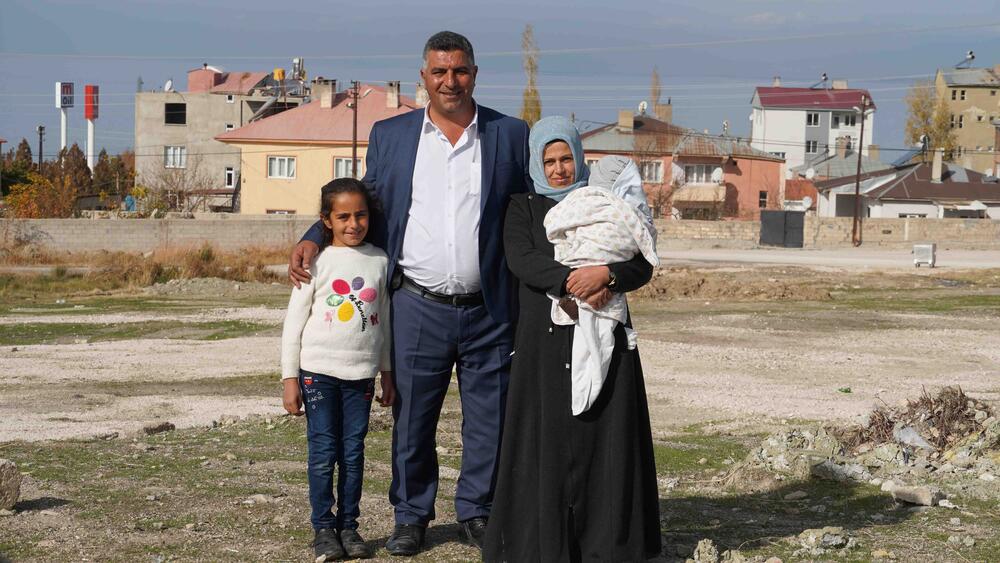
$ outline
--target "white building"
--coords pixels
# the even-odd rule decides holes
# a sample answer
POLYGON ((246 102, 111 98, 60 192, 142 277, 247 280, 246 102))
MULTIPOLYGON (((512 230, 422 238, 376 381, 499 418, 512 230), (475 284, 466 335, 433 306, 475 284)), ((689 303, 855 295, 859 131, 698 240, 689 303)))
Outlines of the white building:
POLYGON ((867 157, 872 140, 875 105, 868 91, 863 89, 848 89, 846 81, 833 81, 833 88, 789 88, 780 86, 780 80, 773 87, 757 87, 752 100, 751 129, 751 147, 784 158, 789 169, 819 161, 836 151, 838 137, 849 139, 848 148, 862 147, 862 154, 867 157), (861 109, 863 97, 866 101, 864 138, 860 140, 861 130, 861 109))

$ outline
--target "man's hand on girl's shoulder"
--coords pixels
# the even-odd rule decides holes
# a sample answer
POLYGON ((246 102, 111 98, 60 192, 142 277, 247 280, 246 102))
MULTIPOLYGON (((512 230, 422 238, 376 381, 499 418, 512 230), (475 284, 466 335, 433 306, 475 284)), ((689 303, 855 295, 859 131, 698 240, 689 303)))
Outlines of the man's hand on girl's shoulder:
POLYGON ((381 388, 381 395, 377 396, 377 401, 381 406, 386 407, 392 406, 395 400, 396 392, 392 371, 382 371, 380 380, 381 388))
POLYGON ((283 406, 288 413, 294 416, 300 416, 304 414, 302 408, 303 404, 301 396, 301 392, 299 387, 298 380, 294 378, 287 378, 282 380, 283 388, 283 406))
POLYGON ((317 254, 319 249, 317 244, 311 241, 303 240, 296 245, 290 258, 288 273, 290 279, 297 289, 301 283, 308 283, 312 277, 308 271, 310 265, 317 254))

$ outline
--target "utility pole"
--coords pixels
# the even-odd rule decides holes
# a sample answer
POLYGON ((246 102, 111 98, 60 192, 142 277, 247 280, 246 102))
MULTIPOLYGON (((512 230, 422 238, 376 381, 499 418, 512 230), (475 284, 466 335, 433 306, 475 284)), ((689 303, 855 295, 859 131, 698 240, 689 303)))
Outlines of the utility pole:
POLYGON ((855 189, 855 201, 853 222, 852 229, 852 243, 856 248, 862 244, 861 224, 862 220, 861 214, 860 179, 862 163, 862 152, 864 140, 864 126, 868 101, 866 96, 862 94, 861 99, 860 117, 862 122, 861 125, 858 148, 855 189))
POLYGON ((36 128, 38 135, 38 172, 41 173, 42 172, 43 150, 43 139, 45 132, 45 125, 40 125, 36 128))
POLYGON ((357 152, 357 147, 358 143, 357 136, 358 114, 359 88, 359 81, 351 81, 351 89, 353 116, 352 141, 352 158, 351 162, 352 178, 358 179, 357 152))

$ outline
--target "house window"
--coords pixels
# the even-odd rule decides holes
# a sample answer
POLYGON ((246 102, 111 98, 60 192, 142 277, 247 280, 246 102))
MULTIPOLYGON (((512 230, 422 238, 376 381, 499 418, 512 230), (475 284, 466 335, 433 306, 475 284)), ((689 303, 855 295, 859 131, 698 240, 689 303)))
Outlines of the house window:
POLYGON ((186 167, 186 147, 182 146, 164 146, 164 168, 177 168, 182 169, 186 167))
POLYGON ((961 90, 960 93, 960 100, 964 101, 965 99, 966 101, 966 90, 961 90))
POLYGON ((984 116, 980 115, 978 116, 977 117, 977 122, 982 122, 984 118, 984 116))
MULTIPOLYGON (((352 177, 351 162, 351 158, 334 158, 334 179, 341 178, 348 178, 352 177)), ((361 159, 357 159, 355 163, 357 167, 357 174, 361 176, 361 159)))
POLYGON ((840 116, 835 114, 831 116, 831 128, 834 129, 839 129, 840 123, 840 116))
POLYGON ((779 158, 784 159, 786 158, 786 153, 784 152, 771 152, 768 154, 770 154, 779 158))
POLYGON ((692 165, 684 165, 685 179, 686 183, 712 183, 712 173, 715 167, 714 165, 708 164, 696 164, 692 165))
POLYGON ((235 128, 234 124, 228 123, 225 126, 225 130, 227 131, 231 131, 235 128))
POLYGON ((952 90, 951 93, 951 100, 953 101, 957 100, 957 90, 952 90))
POLYGON ((759 191, 758 204, 759 208, 763 209, 767 207, 767 203, 768 191, 759 191))
POLYGON ((164 123, 166 124, 179 125, 186 125, 186 103, 165 103, 164 108, 165 114, 164 123))
POLYGON ((996 96, 996 90, 991 90, 990 93, 991 96, 996 96))
POLYGON ((225 167, 225 173, 224 177, 225 181, 225 188, 233 188, 235 185, 235 172, 233 167, 225 167))
POLYGON ((808 154, 816 154, 818 151, 818 141, 812 140, 814 141, 806 141, 805 148, 805 152, 808 154))
POLYGON ((654 161, 650 162, 645 162, 641 163, 640 174, 643 181, 651 183, 660 183, 663 181, 662 162, 658 161, 654 161))
POLYGON ((820 113, 808 112, 807 115, 807 126, 814 127, 818 127, 820 122, 820 113))
POLYGON ((226 95, 226 102, 231 104, 234 103, 235 103, 235 96, 231 94, 227 94, 229 95, 226 95))
POLYGON ((295 179, 295 167, 296 161, 295 157, 281 156, 268 156, 268 178, 295 179))
POLYGON ((843 117, 843 125, 846 127, 852 127, 856 126, 856 114, 844 114, 843 117))
POLYGON ((958 127, 959 129, 963 128, 964 122, 964 115, 959 115, 958 118, 958 127))
POLYGON ((598 161, 598 159, 586 159, 585 161, 588 168, 590 168, 594 166, 598 161))

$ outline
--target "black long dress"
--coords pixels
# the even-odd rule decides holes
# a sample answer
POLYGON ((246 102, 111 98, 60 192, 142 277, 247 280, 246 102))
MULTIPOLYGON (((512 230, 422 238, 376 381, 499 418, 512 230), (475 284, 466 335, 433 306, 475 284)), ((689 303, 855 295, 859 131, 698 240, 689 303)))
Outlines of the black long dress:
MULTIPOLYGON (((549 294, 562 295, 570 269, 553 260, 553 248, 546 237, 542 219, 555 202, 539 195, 521 194, 512 197, 505 221, 504 244, 509 267, 519 280, 519 312, 495 496, 482 557, 487 562, 641 561, 659 554, 661 549, 657 485, 648 408, 638 350, 628 351, 623 327, 615 330, 616 343, 607 378, 596 403, 578 418, 571 414, 570 364, 573 328, 551 324, 549 294)), ((632 291, 649 281, 653 268, 639 255, 631 261, 609 266, 617 278, 615 291, 632 291)))

